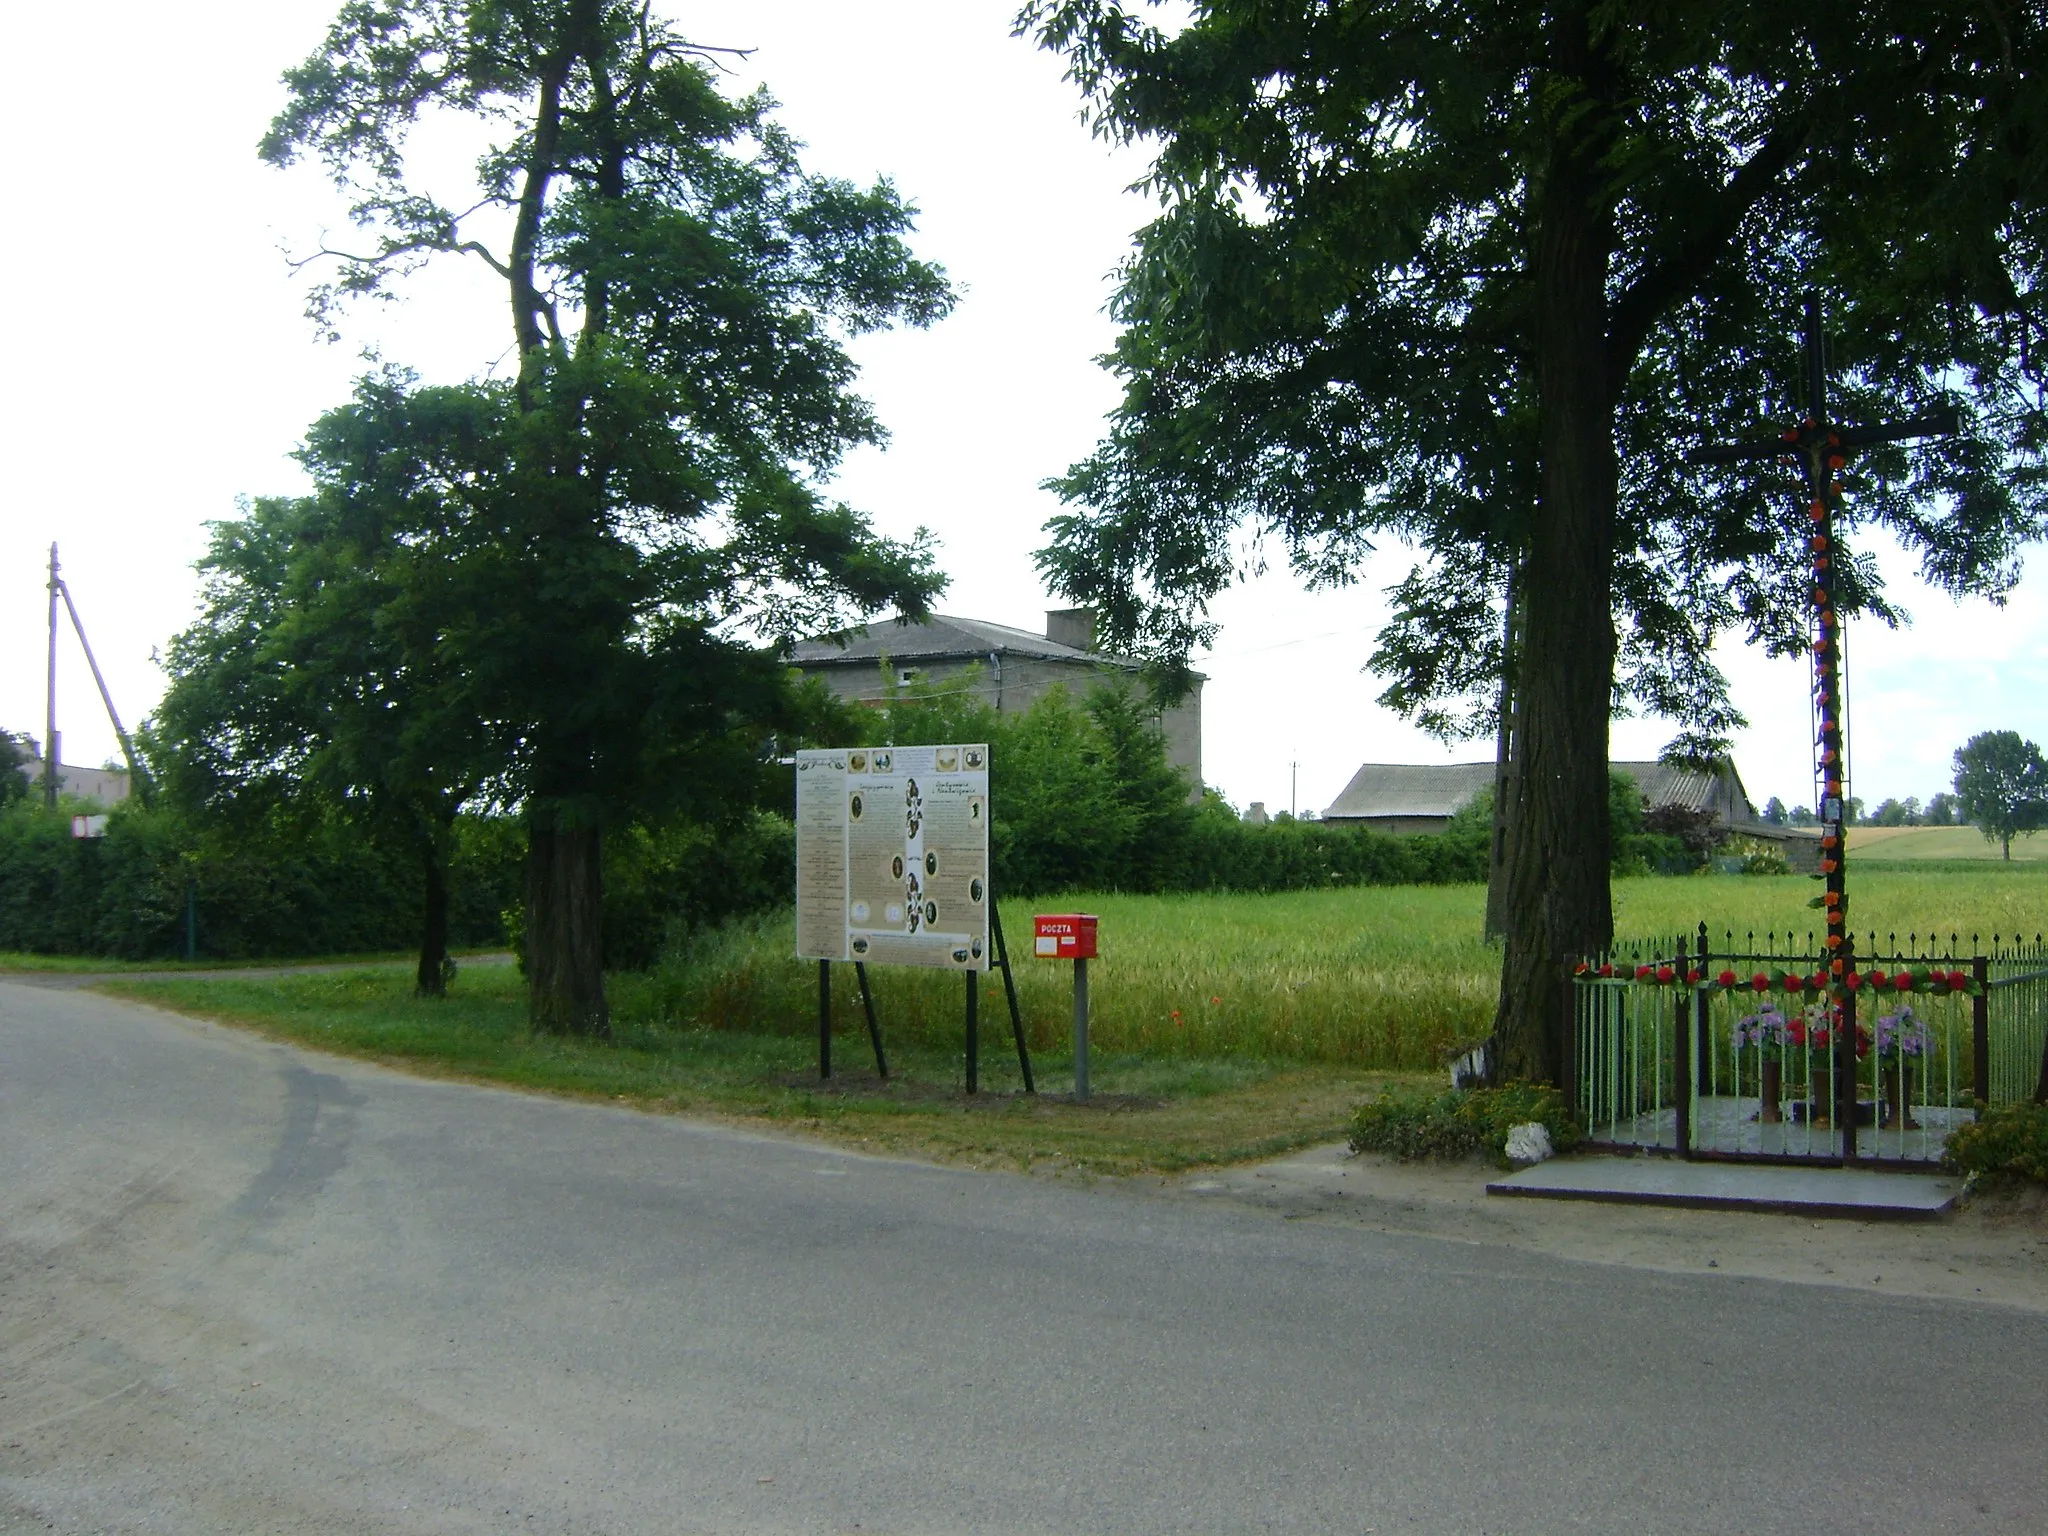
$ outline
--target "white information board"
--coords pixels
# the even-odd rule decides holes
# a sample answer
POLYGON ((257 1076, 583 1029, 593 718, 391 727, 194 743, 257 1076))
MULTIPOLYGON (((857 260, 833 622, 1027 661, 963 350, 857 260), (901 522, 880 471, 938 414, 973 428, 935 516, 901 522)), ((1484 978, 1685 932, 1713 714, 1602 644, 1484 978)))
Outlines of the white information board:
POLYGON ((985 971, 989 966, 989 749, 985 743, 930 746, 805 750, 796 754, 796 946, 798 957, 985 971))

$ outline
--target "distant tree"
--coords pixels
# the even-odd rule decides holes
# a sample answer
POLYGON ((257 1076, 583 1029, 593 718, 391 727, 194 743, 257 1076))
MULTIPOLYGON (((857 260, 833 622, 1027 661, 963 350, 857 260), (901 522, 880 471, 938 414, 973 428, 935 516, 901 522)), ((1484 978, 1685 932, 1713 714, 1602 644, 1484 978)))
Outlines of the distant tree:
POLYGON ((0 807, 26 798, 30 791, 31 785, 28 764, 34 760, 26 737, 0 729, 0 807))
POLYGON ((1931 826, 1948 826, 1958 824, 1961 820, 1957 799, 1953 793, 1945 791, 1937 793, 1928 800, 1924 816, 1924 824, 1931 826))
POLYGON ((1893 798, 1887 798, 1880 803, 1870 818, 1871 824, 1882 827, 1900 827, 1920 825, 1921 817, 1917 797, 1909 797, 1903 801, 1893 798))
POLYGON ((1864 820, 1864 802, 1861 797, 1849 796, 1844 803, 1844 824, 1851 826, 1862 824, 1864 820))
POLYGON ((1133 890, 1161 889, 1181 843, 1192 827, 1195 815, 1188 777, 1170 762, 1156 709, 1143 689, 1106 682, 1090 690, 1084 704, 1100 735, 1116 799, 1132 814, 1131 833, 1118 883, 1133 890))
POLYGON ((1789 825, 1800 827, 1807 827, 1815 825, 1817 819, 1813 809, 1803 804, 1792 806, 1788 814, 1789 825))
POLYGON ((2012 731, 1994 731, 1976 735, 1954 753, 1955 797, 1965 818, 1979 828, 1986 840, 2000 844, 2003 858, 2009 861, 2012 838, 2029 835, 2048 822, 2048 767, 2037 745, 2012 731))
POLYGON ((1774 795, 1768 799, 1760 818, 1766 823, 1775 826, 1787 825, 1788 817, 1787 809, 1781 799, 1774 795))
POLYGON ((527 830, 525 938, 531 1024, 544 1032, 608 1033, 602 942, 604 832, 696 793, 729 800, 731 725, 773 726, 781 691, 749 640, 780 644, 891 604, 918 616, 942 585, 925 541, 891 542, 821 488, 847 451, 885 436, 870 406, 854 393, 850 336, 940 318, 953 302, 944 274, 908 250, 913 211, 885 181, 866 188, 805 172, 764 91, 735 100, 722 94, 708 54, 636 0, 348 0, 315 55, 286 75, 287 99, 260 148, 273 165, 313 158, 352 196, 355 231, 312 309, 331 325, 333 304, 442 256, 475 262, 503 287, 512 360, 502 379, 469 387, 486 412, 485 476, 459 491, 465 522, 419 535, 462 542, 459 582, 470 618, 449 638, 473 718, 516 745, 502 773, 527 830), (406 152, 413 129, 454 120, 497 136, 459 197, 436 196, 406 152), (710 741, 715 750, 678 773, 687 744, 710 741))

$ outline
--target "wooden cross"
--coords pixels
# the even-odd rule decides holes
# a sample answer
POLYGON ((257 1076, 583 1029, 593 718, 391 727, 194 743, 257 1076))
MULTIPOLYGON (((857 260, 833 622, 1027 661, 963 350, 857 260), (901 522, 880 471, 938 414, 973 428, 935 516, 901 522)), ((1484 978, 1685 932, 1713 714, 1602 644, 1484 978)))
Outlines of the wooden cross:
MULTIPOLYGON (((1803 343, 1808 407, 1803 421, 1774 440, 1701 448, 1686 456, 1689 463, 1722 464, 1797 456, 1804 460, 1811 522, 1814 688, 1818 719, 1816 776, 1827 935, 1825 959, 1831 994, 1843 1003, 1844 1046, 1854 1045, 1854 992, 1843 979, 1854 963, 1847 922, 1845 806, 1848 778, 1842 708, 1842 628, 1835 597, 1842 556, 1834 526, 1843 488, 1839 476, 1851 449, 1889 442, 1953 435, 1959 428, 1953 407, 1896 422, 1862 427, 1838 426, 1828 420, 1826 354, 1819 297, 1810 291, 1806 299, 1803 343)), ((1845 1153, 1854 1155, 1854 1051, 1841 1050, 1846 1098, 1838 1088, 1837 1101, 1851 1107, 1842 1115, 1845 1153)))

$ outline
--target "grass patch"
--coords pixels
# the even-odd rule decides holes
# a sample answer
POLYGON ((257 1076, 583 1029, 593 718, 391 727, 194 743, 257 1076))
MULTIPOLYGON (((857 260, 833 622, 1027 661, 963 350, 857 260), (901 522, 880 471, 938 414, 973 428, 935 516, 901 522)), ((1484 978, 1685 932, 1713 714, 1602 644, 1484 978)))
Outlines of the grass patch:
MULTIPOLYGON (((108 974, 175 972, 207 972, 321 965, 416 964, 417 954, 402 952, 357 953, 286 958, 268 957, 228 959, 210 958, 188 961, 180 959, 126 960, 88 955, 58 955, 0 951, 0 975, 15 972, 54 974, 108 974)), ((458 962, 480 955, 505 953, 501 950, 459 950, 452 953, 458 962)))
MULTIPOLYGON (((1853 868, 1857 859, 1888 862, 2003 862, 2001 846, 1971 826, 1941 827, 1886 827, 1866 826, 1849 829, 1848 842, 1853 868)), ((2012 862, 2048 862, 2048 838, 2024 836, 2012 839, 2012 862)))
POLYGON ((1388 1074, 1311 1069, 1285 1063, 1091 1052, 1091 1102, 1078 1106, 1061 1093, 1071 1081, 1071 1061, 1052 1051, 1033 1054, 1042 1094, 1025 1096, 1006 1033, 992 1016, 983 1049, 982 1094, 966 1098, 957 1030, 949 1048, 887 1037, 892 1077, 877 1081, 863 1032, 843 1027, 835 1038, 835 1080, 817 1082, 814 1033, 680 1027, 659 1015, 658 990, 649 976, 612 978, 616 1038, 610 1045, 533 1036, 526 1028, 523 985, 510 968, 464 972, 450 997, 437 1003, 412 997, 410 971, 392 966, 273 977, 115 981, 102 990, 310 1046, 433 1075, 801 1131, 851 1147, 988 1166, 1112 1174, 1164 1172, 1268 1157, 1341 1137, 1354 1104, 1393 1081, 1388 1074))
MULTIPOLYGON (((835 1083, 815 1082, 815 965, 796 959, 787 916, 742 922, 698 936, 650 972, 612 978, 616 1041, 600 1046, 527 1034, 522 981, 511 967, 468 967, 445 1002, 412 999, 409 964, 298 975, 115 981, 109 990, 313 1046, 453 1077, 800 1129, 855 1146, 1014 1167, 1054 1164, 1117 1174, 1241 1161, 1343 1136, 1353 1106, 1391 1083, 1435 1090, 1445 1049, 1489 1030, 1500 956, 1479 938, 1485 892, 1477 886, 1346 889, 1269 895, 1067 896, 1034 903, 1043 910, 1090 910, 1102 916, 1103 958, 1091 968, 1094 1104, 1078 1107, 1055 1095, 1068 1086, 1071 966, 1017 956, 1020 1000, 1043 1094, 1022 1096, 997 981, 984 991, 983 1094, 965 1098, 961 1055, 962 979, 957 973, 881 967, 870 972, 894 1076, 875 1081, 850 967, 835 967, 835 1083)), ((2048 862, 1966 866, 1861 866, 1851 887, 1858 932, 2030 934, 2048 926, 2048 862)), ((1616 931, 1630 937, 1674 936, 1706 919, 1713 935, 1811 931, 1815 882, 1799 876, 1624 879, 1615 885, 1616 931)), ((1008 911, 1012 941, 1028 946, 1030 905, 1008 911)))

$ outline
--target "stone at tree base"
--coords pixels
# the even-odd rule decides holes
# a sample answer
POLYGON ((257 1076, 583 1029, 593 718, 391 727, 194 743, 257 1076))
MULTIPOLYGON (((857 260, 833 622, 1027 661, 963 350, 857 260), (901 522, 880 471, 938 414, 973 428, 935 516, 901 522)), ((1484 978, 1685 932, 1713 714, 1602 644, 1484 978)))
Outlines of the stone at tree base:
POLYGON ((1505 1154, 1510 1163, 1517 1167, 1526 1167, 1549 1160, 1554 1154, 1554 1149, 1546 1126, 1540 1122, 1527 1122, 1510 1128, 1505 1141, 1505 1154))

